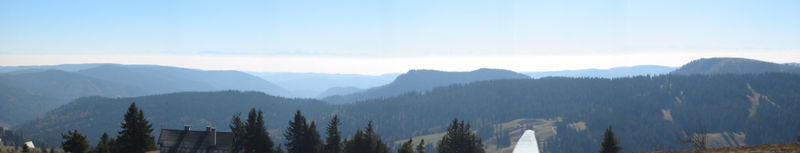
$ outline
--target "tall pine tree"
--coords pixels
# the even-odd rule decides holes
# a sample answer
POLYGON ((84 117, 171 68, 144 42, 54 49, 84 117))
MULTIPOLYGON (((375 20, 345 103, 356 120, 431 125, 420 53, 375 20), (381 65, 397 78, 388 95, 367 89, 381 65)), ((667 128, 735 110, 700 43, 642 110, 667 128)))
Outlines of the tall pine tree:
POLYGON ((316 125, 312 121, 312 126, 315 127, 310 127, 306 119, 298 109, 294 117, 294 120, 289 122, 289 126, 285 132, 284 135, 287 141, 285 145, 288 153, 321 153, 322 149, 321 139, 319 138, 319 134, 316 130, 316 125))
POLYGON ((109 136, 107 133, 103 133, 103 134, 100 139, 100 140, 96 145, 92 153, 111 153, 111 141, 109 136))
POLYGON ((229 127, 231 130, 234 136, 231 148, 231 153, 243 153, 244 151, 244 147, 246 144, 246 131, 245 127, 246 127, 245 123, 241 120, 241 113, 236 113, 232 118, 229 127))
POLYGON ((233 116, 230 126, 234 135, 233 143, 231 148, 231 152, 236 153, 273 153, 275 150, 272 149, 274 143, 271 139, 267 130, 265 123, 263 119, 263 113, 261 110, 257 110, 253 108, 248 114, 246 122, 241 121, 240 112, 233 116))
POLYGON ((121 153, 144 153, 149 150, 155 149, 155 141, 153 136, 151 136, 152 130, 153 132, 152 126, 149 122, 144 116, 142 110, 138 109, 134 103, 132 103, 129 108, 127 112, 124 116, 124 121, 121 125, 122 131, 120 131, 118 136, 116 140, 116 146, 114 150, 121 153))
POLYGON ((602 153, 617 153, 622 149, 619 145, 618 147, 618 139, 615 137, 611 126, 609 126, 605 131, 603 141, 601 145, 602 145, 602 148, 597 152, 602 153))
POLYGON ((338 130, 338 126, 341 124, 338 118, 338 116, 334 116, 331 120, 326 128, 327 133, 326 144, 324 148, 324 153, 340 153, 343 149, 341 145, 342 144, 341 139, 341 132, 338 130))
POLYGON ((480 138, 479 138, 471 131, 471 127, 469 124, 465 124, 464 121, 459 122, 458 119, 454 119, 449 126, 446 134, 439 143, 438 153, 484 153, 483 145, 480 138))
POLYGON ((272 148, 274 144, 270 138, 263 119, 263 112, 260 110, 256 111, 254 107, 249 113, 246 125, 246 138, 247 136, 245 151, 247 153, 271 153, 273 152, 272 148))
POLYGON ((321 137, 318 131, 317 130, 316 123, 312 120, 311 124, 307 130, 306 138, 307 142, 306 143, 310 148, 310 153, 322 153, 324 146, 323 141, 322 143, 321 137))
MULTIPOLYGON (((66 140, 62 143, 62 147, 66 152, 75 153, 84 153, 88 151, 89 151, 89 146, 87 140, 86 142, 86 137, 81 134, 76 130, 72 130, 74 131, 68 131, 68 133, 66 134, 62 134, 62 138, 66 140)), ((26 145, 22 145, 26 147, 28 146, 26 145)))

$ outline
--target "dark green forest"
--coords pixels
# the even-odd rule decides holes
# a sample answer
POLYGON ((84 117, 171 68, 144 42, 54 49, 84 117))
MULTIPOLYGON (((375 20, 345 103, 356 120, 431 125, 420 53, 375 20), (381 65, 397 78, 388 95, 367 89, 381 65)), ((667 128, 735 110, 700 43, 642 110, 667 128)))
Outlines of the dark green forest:
MULTIPOLYGON (((609 125, 613 125, 615 135, 626 152, 668 149, 688 149, 688 145, 676 139, 683 135, 694 133, 702 128, 719 135, 722 141, 736 139, 735 145, 749 145, 793 142, 800 133, 800 122, 795 121, 800 117, 800 75, 781 73, 760 74, 678 75, 644 76, 611 79, 599 78, 557 78, 496 80, 440 87, 424 93, 413 92, 390 98, 376 99, 343 105, 333 105, 310 99, 290 99, 272 96, 257 92, 224 91, 216 92, 188 92, 129 98, 113 98, 93 97, 81 98, 59 108, 36 120, 14 127, 28 137, 41 138, 50 143, 60 142, 59 134, 69 129, 84 131, 91 144, 95 144, 102 133, 116 133, 126 107, 133 101, 143 110, 157 132, 159 128, 179 129, 186 124, 197 126, 211 125, 226 131, 232 115, 254 108, 263 110, 263 117, 274 141, 280 143, 286 141, 276 133, 282 133, 295 111, 301 110, 307 119, 321 125, 336 115, 340 118, 342 135, 349 136, 373 120, 374 130, 386 142, 405 141, 412 137, 445 132, 450 119, 458 118, 470 123, 486 146, 505 143, 497 138, 498 125, 519 119, 542 119, 553 120, 554 136, 539 139, 542 152, 594 152, 598 150, 605 130, 609 125)), ((317 126, 317 131, 324 131, 324 126, 317 126)))

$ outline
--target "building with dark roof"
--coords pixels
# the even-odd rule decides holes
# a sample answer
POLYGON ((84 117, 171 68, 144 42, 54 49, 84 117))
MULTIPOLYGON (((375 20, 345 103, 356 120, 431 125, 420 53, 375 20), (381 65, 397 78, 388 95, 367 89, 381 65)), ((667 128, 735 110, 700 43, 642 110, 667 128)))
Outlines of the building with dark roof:
POLYGON ((208 126, 205 131, 190 131, 191 126, 188 125, 182 130, 162 129, 158 141, 158 145, 161 153, 229 153, 231 148, 234 136, 232 132, 217 132, 215 128, 208 126))

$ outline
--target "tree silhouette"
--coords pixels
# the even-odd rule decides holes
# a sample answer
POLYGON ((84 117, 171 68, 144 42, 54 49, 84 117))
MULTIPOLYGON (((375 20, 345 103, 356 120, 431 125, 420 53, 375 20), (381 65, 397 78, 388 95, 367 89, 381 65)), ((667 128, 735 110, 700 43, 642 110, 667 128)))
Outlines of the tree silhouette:
POLYGON ((326 144, 324 149, 324 153, 338 153, 342 151, 341 142, 341 133, 338 129, 338 126, 341 124, 339 118, 338 120, 338 116, 334 116, 329 123, 326 129, 328 137, 326 139, 326 144))
MULTIPOLYGON (((89 150, 89 146, 87 140, 86 142, 86 137, 79 133, 78 133, 77 129, 72 131, 68 131, 68 133, 66 134, 62 134, 62 138, 65 140, 62 144, 62 148, 67 152, 74 153, 84 153, 88 151, 89 150)), ((25 150, 27 149, 27 145, 23 145, 25 150)))
POLYGON ((425 153, 425 144, 424 139, 421 139, 419 144, 417 145, 416 150, 417 153, 425 153))
POLYGON ((438 153, 484 153, 483 146, 481 139, 476 136, 471 130, 471 126, 469 124, 465 124, 464 121, 459 122, 457 118, 452 121, 447 130, 446 134, 439 143, 438 153))
POLYGON ((118 136, 116 146, 114 152, 127 153, 144 153, 149 150, 155 149, 155 141, 153 136, 151 136, 152 130, 153 132, 152 126, 147 119, 143 116, 143 111, 137 108, 135 103, 132 103, 129 108, 127 112, 124 116, 124 121, 121 125, 122 131, 120 131, 118 136))
POLYGON ((414 153, 413 144, 413 140, 411 139, 410 138, 407 142, 403 143, 399 149, 398 148, 397 153, 414 153))
POLYGON ((597 152, 602 153, 617 153, 622 149, 618 144, 618 140, 614 135, 613 131, 612 130, 612 126, 609 126, 605 131, 603 140, 601 144, 601 149, 597 152))
POLYGON ((100 140, 96 145, 92 152, 93 153, 111 153, 111 141, 109 136, 107 133, 103 133, 103 134, 100 139, 100 140))

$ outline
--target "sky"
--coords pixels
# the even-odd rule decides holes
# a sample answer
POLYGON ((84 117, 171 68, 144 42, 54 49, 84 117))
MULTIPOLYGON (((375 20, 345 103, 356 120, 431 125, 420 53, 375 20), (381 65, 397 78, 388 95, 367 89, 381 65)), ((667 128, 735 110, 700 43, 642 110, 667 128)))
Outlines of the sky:
POLYGON ((375 74, 404 72, 410 69, 433 69, 453 71, 464 71, 482 68, 500 68, 518 71, 544 71, 642 65, 679 66, 695 59, 713 57, 743 57, 781 63, 800 62, 800 0, 673 0, 667 1, 633 0, 629 1, 613 0, 560 1, 516 0, 474 1, 468 0, 323 0, 258 1, 156 0, 124 1, 0 0, 0 66, 69 64, 88 63, 154 64, 213 70, 234 70, 272 72, 302 72, 375 74))

